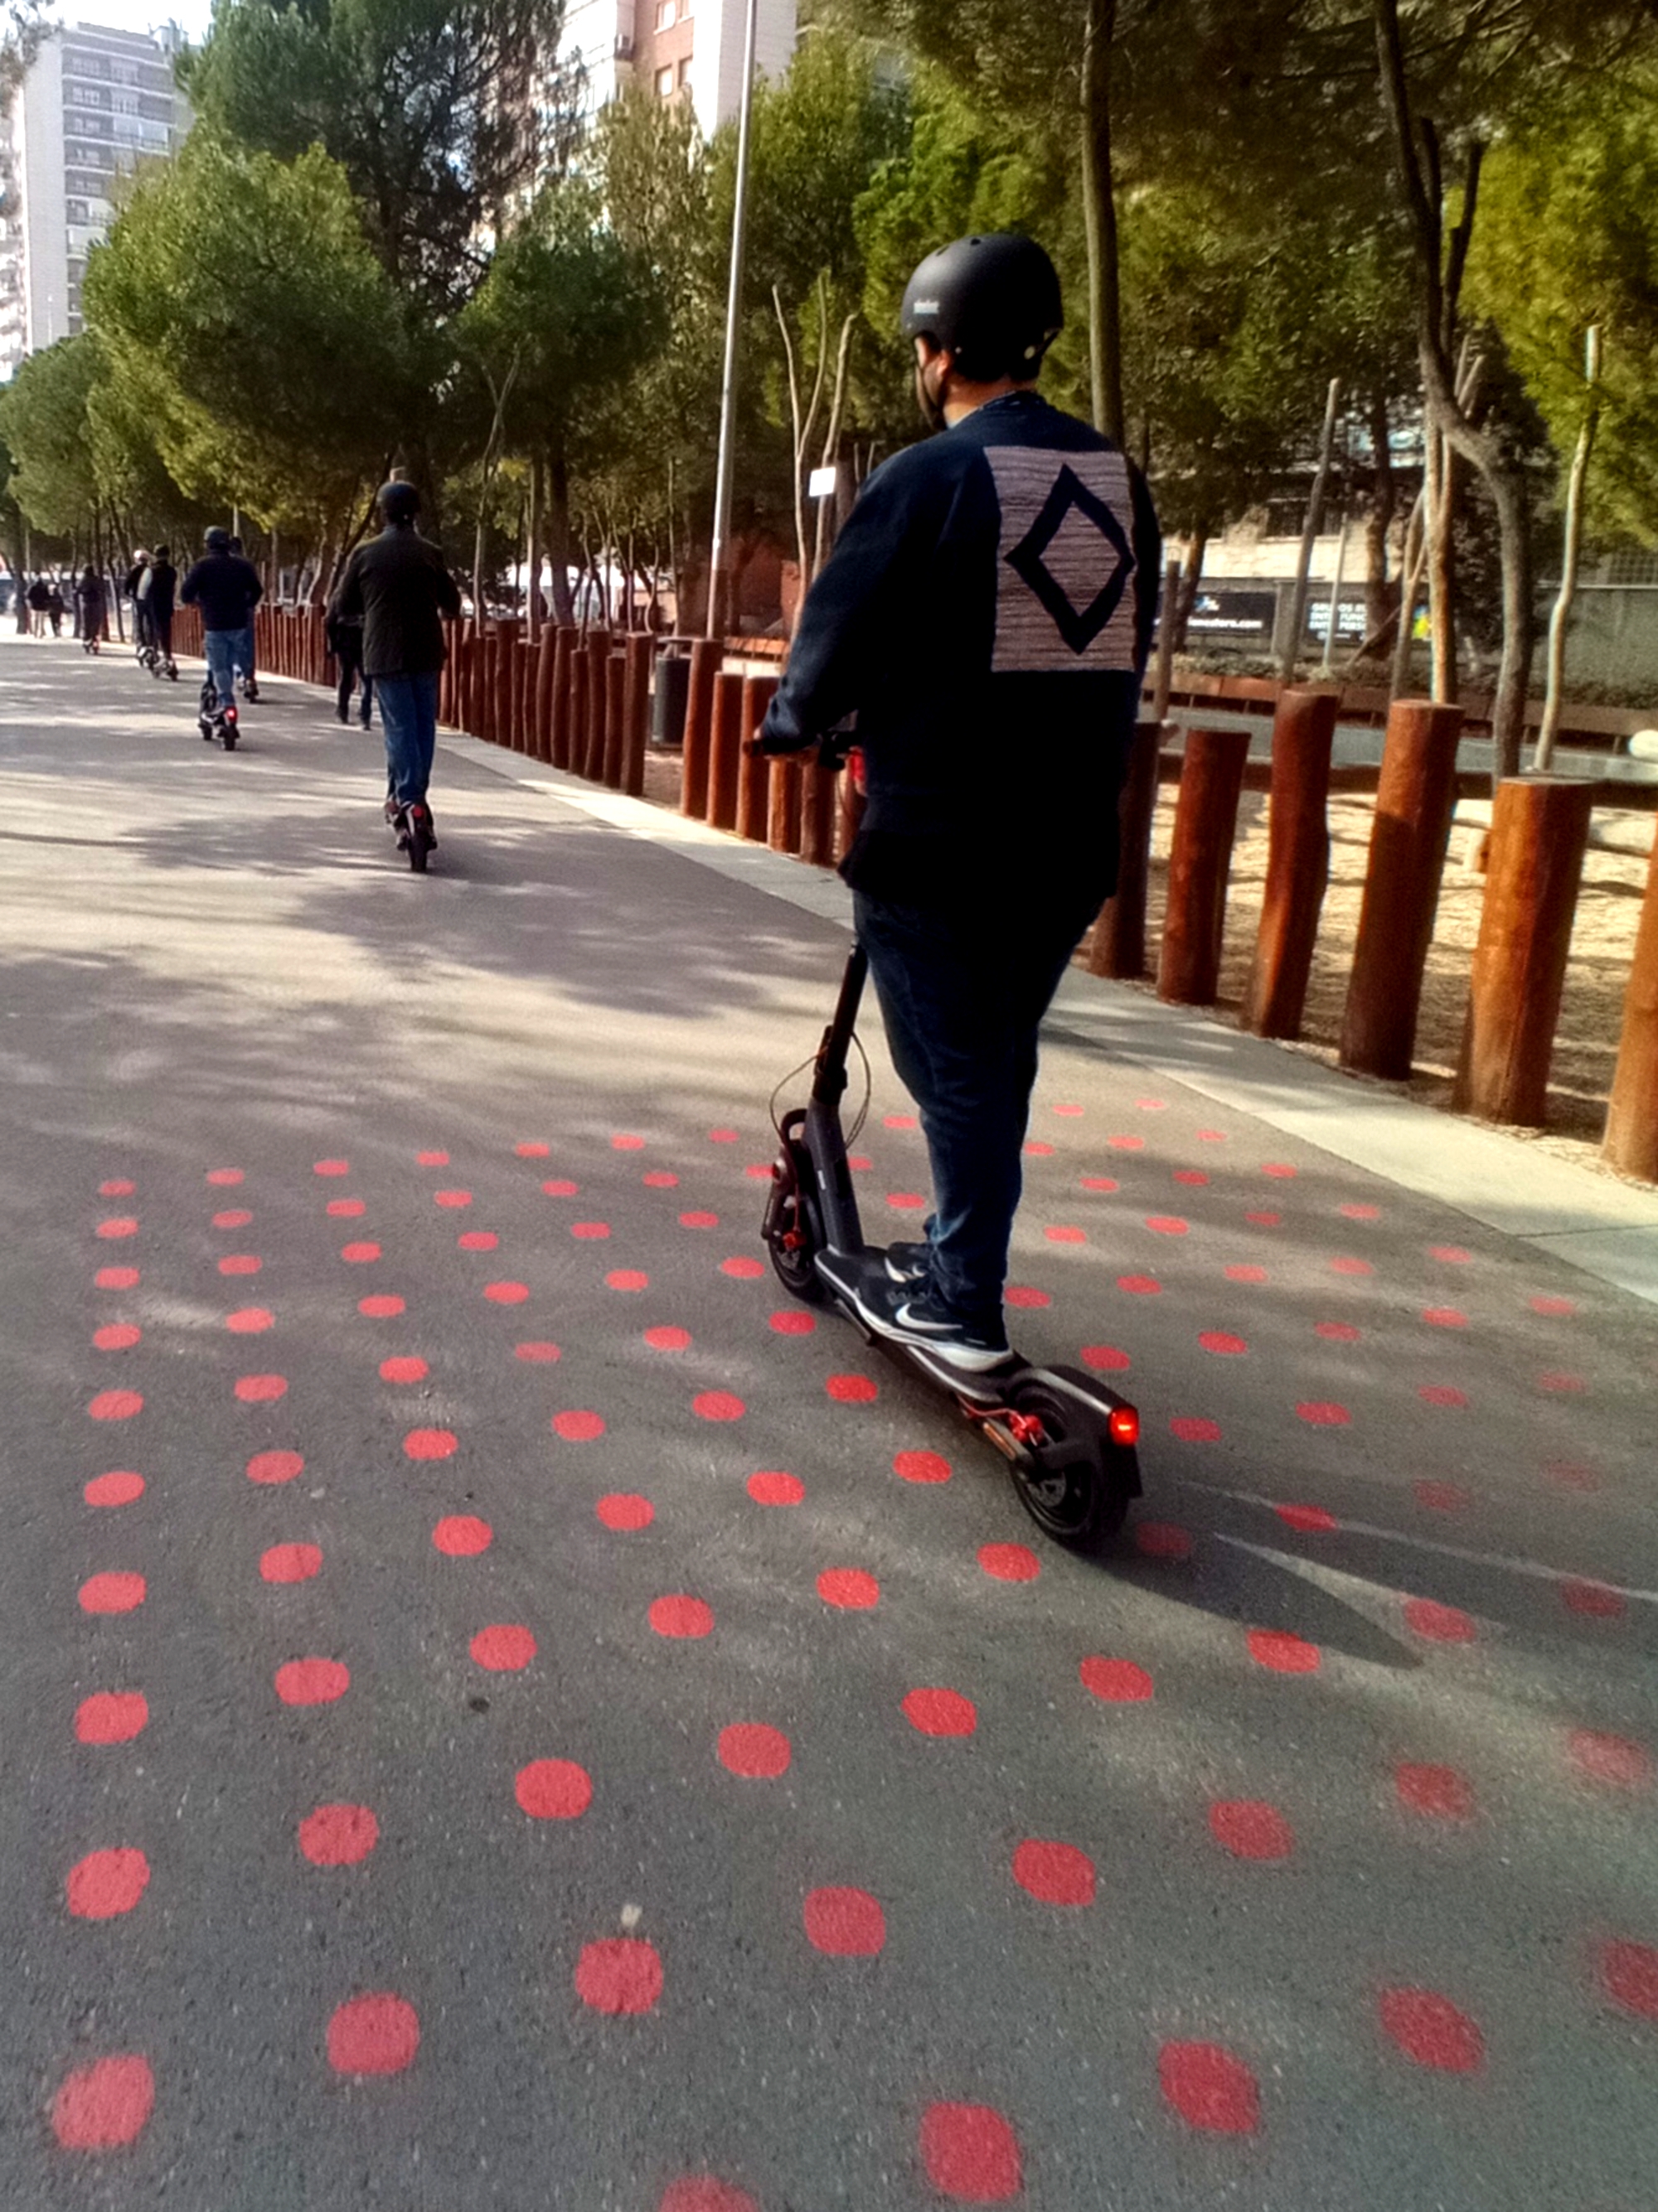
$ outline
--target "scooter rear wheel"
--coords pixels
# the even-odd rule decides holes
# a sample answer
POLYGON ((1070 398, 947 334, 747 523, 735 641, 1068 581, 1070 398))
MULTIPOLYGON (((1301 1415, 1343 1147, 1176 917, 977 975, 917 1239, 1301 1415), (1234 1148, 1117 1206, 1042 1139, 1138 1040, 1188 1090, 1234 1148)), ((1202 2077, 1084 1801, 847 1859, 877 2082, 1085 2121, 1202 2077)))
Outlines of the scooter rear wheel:
POLYGON ((1080 1552, 1108 1548, 1120 1533, 1133 1495, 1128 1483, 1113 1477, 1121 1449, 1111 1437, 1108 1416, 1058 1389, 1039 1372, 1019 1377, 1007 1390, 1007 1403, 1022 1423, 1035 1422, 1036 1432, 1017 1436, 1017 1451, 1009 1455, 1015 1487, 1026 1510, 1048 1536, 1080 1552))

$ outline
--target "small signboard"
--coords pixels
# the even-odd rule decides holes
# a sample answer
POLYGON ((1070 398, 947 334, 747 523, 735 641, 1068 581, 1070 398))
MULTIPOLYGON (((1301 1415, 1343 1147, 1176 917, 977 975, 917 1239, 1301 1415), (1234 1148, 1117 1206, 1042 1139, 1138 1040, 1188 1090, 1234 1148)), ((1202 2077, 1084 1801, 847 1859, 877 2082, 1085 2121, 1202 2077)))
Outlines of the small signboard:
POLYGON ((1236 590, 1220 587, 1200 589, 1187 625, 1188 636, 1247 647, 1271 645, 1278 599, 1272 590, 1236 590))
POLYGON ((834 465, 813 469, 810 473, 808 489, 810 496, 814 499, 823 499, 834 496, 837 487, 838 468, 834 465))

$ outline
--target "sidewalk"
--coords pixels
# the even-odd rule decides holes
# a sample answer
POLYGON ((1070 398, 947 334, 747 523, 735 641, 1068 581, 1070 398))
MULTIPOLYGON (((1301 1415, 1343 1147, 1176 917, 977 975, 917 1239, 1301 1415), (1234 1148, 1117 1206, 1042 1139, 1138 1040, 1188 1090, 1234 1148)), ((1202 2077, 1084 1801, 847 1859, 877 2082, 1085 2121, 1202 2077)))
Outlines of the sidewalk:
MULTIPOLYGON (((3 1940, 12 2002, 0 2069, 0 2203, 222 2212, 857 2212, 997 2202, 1058 2212, 1234 2203, 1292 2212, 1636 2206, 1651 2194, 1658 2042, 1654 1332, 1650 1306, 1564 1249, 1652 1230, 1586 1212, 1575 1182, 1518 1188, 1506 1144, 1424 1164, 1412 1109, 1335 1110, 1317 1071, 1076 978, 1059 1009, 1036 1103, 1014 1269, 1020 1342, 1124 1375, 1145 1415, 1147 1496, 1120 1559, 1093 1565, 1042 1543, 988 1455, 841 1324, 783 1299, 758 1255, 770 1087, 815 1044, 845 946, 838 885, 656 814, 618 834, 624 803, 446 738, 433 874, 410 877, 378 823, 379 747, 334 725, 318 695, 273 683, 231 758, 196 738, 189 684, 163 691, 123 663, 21 642, 0 649, 0 921, 7 1492, 3 1940)), ((903 1232, 926 1188, 920 1138, 872 1034, 875 1097, 858 1152, 872 1233, 903 1232)))

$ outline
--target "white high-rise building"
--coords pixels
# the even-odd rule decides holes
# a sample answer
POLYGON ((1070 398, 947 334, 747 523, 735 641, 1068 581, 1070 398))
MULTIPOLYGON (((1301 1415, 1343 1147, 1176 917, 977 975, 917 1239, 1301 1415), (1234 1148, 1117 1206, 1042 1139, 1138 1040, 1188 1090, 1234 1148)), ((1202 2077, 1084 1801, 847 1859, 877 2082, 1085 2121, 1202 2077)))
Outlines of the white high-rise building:
POLYGON ((81 331, 81 291, 88 246, 104 236, 113 216, 116 183, 145 157, 166 157, 175 151, 190 125, 189 109, 175 82, 173 65, 179 35, 169 29, 153 36, 78 24, 56 31, 43 42, 9 117, 9 140, 3 239, 0 239, 0 378, 9 376, 23 356, 81 331))
MULTIPOLYGON (((688 97, 707 137, 737 113, 741 96, 746 0, 572 0, 566 15, 564 52, 580 58, 586 72, 587 107, 595 113, 631 79, 646 84, 660 98, 688 97)), ((787 69, 797 42, 797 0, 758 0, 756 64, 761 75, 779 78, 787 69)))

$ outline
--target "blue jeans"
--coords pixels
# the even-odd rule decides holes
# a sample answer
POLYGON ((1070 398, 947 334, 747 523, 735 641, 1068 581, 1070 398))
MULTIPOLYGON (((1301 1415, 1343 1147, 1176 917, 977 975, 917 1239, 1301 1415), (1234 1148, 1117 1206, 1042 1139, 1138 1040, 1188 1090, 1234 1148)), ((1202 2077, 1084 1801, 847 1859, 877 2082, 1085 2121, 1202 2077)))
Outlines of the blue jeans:
POLYGON ((210 678, 220 704, 228 704, 234 699, 235 668, 243 633, 239 630, 209 630, 204 631, 204 652, 210 678))
POLYGON ((410 675, 380 677, 374 679, 381 714, 388 766, 388 793, 401 807, 426 800, 434 753, 439 683, 436 671, 410 675))
POLYGON ((234 643, 234 659, 236 667, 248 681, 255 679, 255 629, 251 622, 241 629, 229 634, 234 643))
POLYGON ((895 1069, 919 1106, 931 1164, 936 1210, 927 1222, 932 1297, 950 1316, 972 1328, 999 1327, 1011 1230, 1022 1191, 1021 1155, 1038 1059, 1038 1029, 1072 953, 1100 902, 1096 890, 1084 900, 1056 900, 1025 915, 1005 912, 993 921, 905 907, 854 894, 855 930, 869 957, 895 1069))

